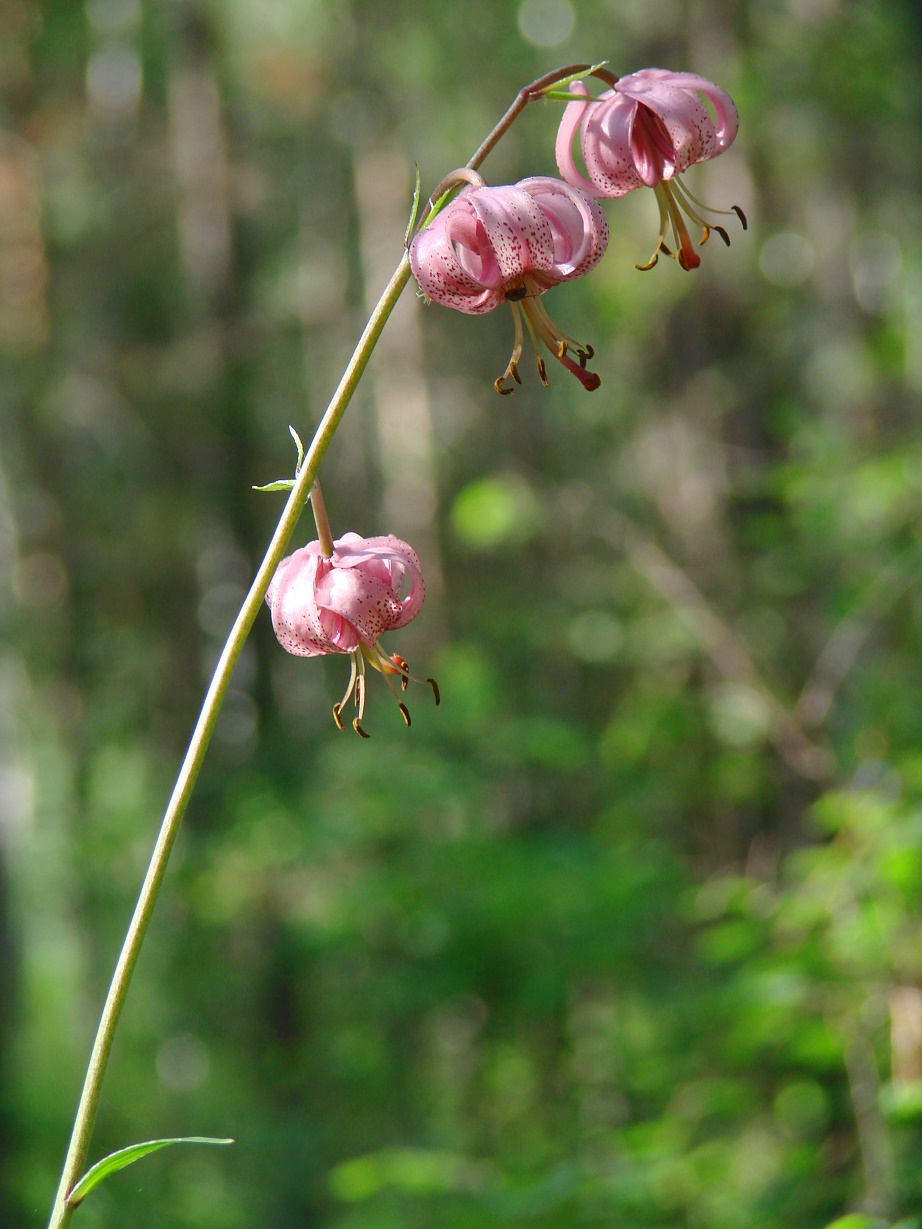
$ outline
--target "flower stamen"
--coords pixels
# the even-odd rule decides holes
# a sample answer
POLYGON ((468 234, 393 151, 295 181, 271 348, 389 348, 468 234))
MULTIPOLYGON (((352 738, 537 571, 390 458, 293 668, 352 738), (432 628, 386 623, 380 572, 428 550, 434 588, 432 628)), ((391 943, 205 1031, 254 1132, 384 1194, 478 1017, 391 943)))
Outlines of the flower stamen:
POLYGON ((505 387, 502 382, 510 378, 521 385, 522 380, 517 367, 523 351, 524 338, 520 308, 518 298, 509 298, 509 304, 513 315, 515 332, 513 350, 505 372, 494 381, 494 388, 501 395, 509 395, 514 391, 512 387, 505 387))
POLYGON ((658 239, 650 260, 646 264, 634 266, 644 272, 655 266, 660 252, 676 259, 683 269, 688 270, 700 266, 700 257, 695 253, 682 213, 703 230, 698 246, 705 244, 713 231, 717 232, 728 248, 731 242, 729 234, 724 226, 708 221, 702 214, 737 215, 744 230, 749 228, 743 209, 736 205, 729 209, 720 209, 706 205, 692 194, 679 176, 675 175, 671 179, 658 182, 653 188, 660 211, 660 229, 658 239), (674 254, 664 241, 670 227, 676 242, 677 250, 674 254))
POLYGON ((367 687, 365 670, 366 662, 381 673, 396 702, 406 725, 411 726, 410 712, 397 693, 390 676, 399 675, 401 691, 405 691, 410 681, 428 685, 433 693, 436 706, 440 705, 440 692, 436 682, 433 678, 420 679, 410 673, 407 662, 398 655, 387 656, 377 645, 370 646, 364 643, 350 653, 351 667, 349 683, 342 700, 333 706, 334 721, 340 730, 345 729, 342 718, 342 710, 352 697, 359 714, 352 721, 353 730, 363 738, 369 738, 370 734, 360 725, 364 715, 367 687))
POLYGON ((600 377, 586 369, 586 364, 593 356, 594 352, 591 346, 584 346, 557 328, 549 316, 540 298, 535 297, 524 300, 521 306, 534 344, 539 373, 543 383, 547 383, 543 360, 538 352, 537 337, 567 370, 574 374, 588 392, 597 389, 601 383, 600 377), (568 356, 571 349, 576 353, 579 365, 568 356))

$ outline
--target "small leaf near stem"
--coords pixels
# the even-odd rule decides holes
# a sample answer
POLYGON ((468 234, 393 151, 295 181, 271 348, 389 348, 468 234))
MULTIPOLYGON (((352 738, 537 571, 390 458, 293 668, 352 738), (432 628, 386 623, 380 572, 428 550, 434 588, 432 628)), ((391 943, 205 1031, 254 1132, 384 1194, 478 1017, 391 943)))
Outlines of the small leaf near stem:
POLYGON ((295 477, 297 478, 303 463, 305 451, 302 441, 298 433, 294 427, 289 425, 288 429, 296 445, 298 455, 296 464, 295 477))
POLYGON ((573 101, 573 96, 566 88, 573 82, 581 79, 586 75, 599 77, 603 80, 611 79, 610 84, 614 84, 615 79, 612 74, 603 72, 609 61, 606 60, 574 73, 569 76, 555 82, 553 86, 539 93, 534 97, 558 100, 573 101))
POLYGON ((294 486, 302 466, 305 454, 303 444, 299 435, 293 426, 289 425, 289 431, 296 445, 298 453, 295 472, 295 479, 281 479, 262 485, 254 485, 251 489, 262 492, 271 492, 283 490, 291 490, 294 486))
POLYGON ((284 490, 290 491, 295 484, 295 480, 291 479, 281 479, 262 485, 254 485, 251 489, 261 492, 272 492, 284 490))
POLYGON ((227 1138, 193 1137, 167 1138, 135 1144, 114 1152, 93 1165, 76 1184, 68 1197, 67 1202, 70 1207, 76 1208, 93 1188, 109 1176, 151 1153, 167 1146, 184 1143, 223 1146, 233 1144, 235 1140, 227 1138))
POLYGON ((409 242, 414 230, 419 209, 421 194, 421 182, 418 162, 414 163, 415 171, 415 182, 411 210, 404 236, 404 247, 408 246, 409 242))

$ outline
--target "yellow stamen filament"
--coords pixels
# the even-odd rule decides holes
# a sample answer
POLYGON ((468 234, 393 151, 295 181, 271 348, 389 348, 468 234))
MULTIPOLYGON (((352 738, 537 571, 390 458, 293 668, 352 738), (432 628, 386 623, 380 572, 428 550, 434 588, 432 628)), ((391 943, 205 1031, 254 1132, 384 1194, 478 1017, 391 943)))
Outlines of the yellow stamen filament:
POLYGON ((557 328, 549 317, 541 299, 545 287, 537 276, 526 275, 505 293, 513 314, 515 329, 514 347, 506 371, 494 383, 495 390, 502 395, 508 395, 514 390, 504 382, 511 379, 518 383, 522 382, 518 370, 518 363, 522 355, 524 338, 522 321, 527 329, 534 353, 539 377, 543 385, 548 386, 546 366, 538 345, 539 339, 564 366, 579 378, 584 387, 590 390, 597 388, 600 382, 598 376, 586 370, 586 365, 593 355, 592 347, 583 345, 557 328), (568 356, 571 350, 575 353, 579 366, 568 356))
MULTIPOLYGON (((538 299, 526 301, 523 305, 523 314, 535 355, 539 377, 544 387, 549 385, 543 360, 538 349, 538 342, 533 321, 539 301, 538 299)), ((542 332, 542 339, 547 339, 542 332)), ((554 348, 552 341, 550 348, 554 348)))
POLYGON ((522 354, 524 339, 522 324, 522 318, 519 303, 516 299, 510 299, 509 303, 513 314, 515 333, 513 350, 505 372, 494 381, 494 388, 502 395, 510 395, 514 388, 504 386, 503 381, 510 378, 520 385, 522 381, 517 369, 517 365, 522 354))
POLYGON ((741 207, 735 206, 728 210, 716 208, 706 205, 693 195, 677 175, 668 181, 662 181, 654 187, 660 214, 660 228, 657 242, 650 260, 646 264, 634 266, 639 269, 645 271, 655 267, 660 252, 676 259, 682 268, 687 270, 699 266, 700 260, 694 252, 685 222, 682 217, 683 213, 703 230, 698 246, 706 243, 712 230, 718 233, 726 245, 730 246, 730 236, 723 226, 705 220, 704 213, 725 215, 736 214, 744 230, 749 227, 741 207), (665 240, 670 227, 677 247, 675 254, 667 245, 665 240))
POLYGON ((407 727, 411 724, 409 710, 400 698, 391 680, 394 675, 399 676, 401 691, 405 691, 409 681, 425 683, 432 689, 436 705, 440 705, 440 691, 434 679, 421 680, 410 674, 407 662, 398 655, 388 656, 377 646, 371 647, 363 643, 360 647, 349 654, 351 663, 350 676, 347 688, 341 701, 333 706, 333 717, 338 729, 345 729, 341 715, 345 706, 351 697, 358 711, 351 724, 356 733, 365 738, 371 737, 361 724, 364 717, 367 690, 366 663, 370 665, 382 675, 395 700, 407 727))

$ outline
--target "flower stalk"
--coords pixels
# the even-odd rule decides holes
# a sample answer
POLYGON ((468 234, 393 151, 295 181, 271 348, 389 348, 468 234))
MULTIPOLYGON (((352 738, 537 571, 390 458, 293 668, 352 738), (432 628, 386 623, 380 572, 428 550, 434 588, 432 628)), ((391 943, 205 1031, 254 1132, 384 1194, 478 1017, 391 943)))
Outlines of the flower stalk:
MULTIPOLYGON (((410 276, 409 258, 405 251, 368 321, 337 388, 309 446, 265 554, 220 655, 166 809, 137 902, 115 968, 99 1022, 50 1219, 48 1229, 65 1229, 77 1207, 69 1199, 87 1166, 92 1130, 115 1034, 146 931, 149 926, 175 841, 222 707, 232 672, 307 502, 310 496, 323 550, 332 554, 333 544, 317 480, 317 472, 384 327, 410 276)), ((592 65, 570 65, 545 75, 521 90, 510 108, 467 163, 469 170, 476 170, 526 106, 560 81, 596 71, 592 65)))

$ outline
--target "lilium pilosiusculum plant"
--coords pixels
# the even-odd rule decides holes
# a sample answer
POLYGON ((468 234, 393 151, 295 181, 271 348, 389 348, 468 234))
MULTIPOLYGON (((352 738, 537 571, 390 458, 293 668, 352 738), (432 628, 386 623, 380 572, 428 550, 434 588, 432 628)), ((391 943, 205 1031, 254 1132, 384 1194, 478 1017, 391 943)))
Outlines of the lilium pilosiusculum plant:
MULTIPOLYGON (((309 657, 340 653, 351 656, 350 680, 342 700, 332 708, 335 722, 342 729, 342 710, 352 696, 358 713, 351 724, 358 734, 368 737, 361 725, 365 707, 365 674, 366 662, 381 672, 395 696, 406 724, 410 725, 410 715, 390 681, 396 675, 403 691, 412 678, 405 660, 397 655, 386 655, 377 642, 381 634, 407 625, 422 608, 425 590, 418 557, 409 545, 392 535, 364 538, 349 532, 333 543, 332 555, 324 556, 319 540, 312 542, 281 561, 266 595, 276 635, 282 647, 292 654, 309 657), (406 581, 410 588, 401 596, 406 581)), ((434 680, 426 679, 439 703, 439 692, 434 680)))
POLYGON ((515 330, 514 348, 506 369, 494 383, 498 393, 511 393, 510 379, 521 384, 518 367, 524 344, 523 320, 534 346, 540 378, 547 385, 545 366, 536 345, 539 338, 558 361, 590 391, 600 386, 599 376, 585 369, 594 352, 554 326, 540 298, 552 286, 581 277, 596 265, 608 244, 608 225, 603 211, 590 194, 553 178, 535 176, 510 186, 468 186, 414 237, 409 249, 410 267, 426 298, 468 314, 486 314, 504 302, 511 306, 515 330))
POLYGON ((696 200, 679 176, 693 164, 714 158, 730 146, 738 131, 738 115, 733 101, 725 91, 700 75, 648 68, 620 78, 612 88, 593 100, 583 82, 573 82, 569 90, 577 99, 566 107, 557 133, 556 156, 559 172, 568 183, 601 198, 619 197, 639 187, 653 187, 660 209, 660 230, 651 260, 637 268, 648 269, 655 265, 660 251, 676 258, 683 269, 697 268, 701 261, 690 240, 683 214, 702 227, 702 244, 714 229, 729 246, 726 228, 708 222, 701 214, 737 214, 745 230, 747 220, 740 209, 714 209, 696 200), (578 128, 580 150, 589 179, 576 168, 572 145, 578 128), (671 226, 676 248, 674 253, 664 242, 671 226), (701 98, 709 100, 714 112, 713 120, 701 98))

